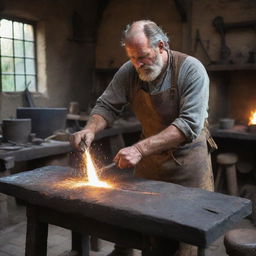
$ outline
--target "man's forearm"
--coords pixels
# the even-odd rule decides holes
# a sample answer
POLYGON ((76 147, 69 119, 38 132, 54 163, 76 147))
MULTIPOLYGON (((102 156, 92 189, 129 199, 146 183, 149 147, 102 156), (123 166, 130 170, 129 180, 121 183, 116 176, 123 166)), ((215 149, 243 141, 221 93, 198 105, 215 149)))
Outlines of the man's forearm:
POLYGON ((100 131, 104 129, 107 125, 107 121, 101 116, 97 114, 95 114, 91 116, 88 121, 85 127, 84 128, 84 129, 88 129, 95 133, 95 134, 100 131))
POLYGON ((179 129, 172 125, 171 125, 159 133, 153 136, 147 138, 139 142, 134 145, 140 152, 143 156, 147 156, 152 154, 159 153, 166 150, 178 147, 181 143, 185 142, 186 138, 185 136, 179 129))

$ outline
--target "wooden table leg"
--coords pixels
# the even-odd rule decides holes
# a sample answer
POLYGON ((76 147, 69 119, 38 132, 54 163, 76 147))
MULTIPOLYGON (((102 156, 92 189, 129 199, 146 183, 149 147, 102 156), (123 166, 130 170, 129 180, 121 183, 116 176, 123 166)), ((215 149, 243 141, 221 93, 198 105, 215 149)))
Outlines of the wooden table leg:
POLYGON ((78 254, 78 256, 89 256, 90 248, 90 242, 89 235, 85 234, 83 234, 77 233, 72 231, 72 251, 76 251, 78 254))
POLYGON ((205 248, 198 247, 198 256, 205 256, 205 248))
POLYGON ((179 244, 178 242, 167 239, 155 237, 146 237, 146 235, 143 239, 142 254, 142 256, 170 256, 174 255, 177 250, 178 250, 179 244))
POLYGON ((44 223, 39 221, 37 217, 37 208, 34 206, 28 205, 27 208, 27 228, 26 241, 25 256, 47 256, 47 247, 48 227, 48 223, 44 223))
POLYGON ((81 255, 82 251, 82 241, 81 234, 79 233, 75 233, 77 232, 72 231, 72 243, 71 241, 72 245, 71 244, 72 248, 72 251, 75 251, 79 254, 77 255, 81 255))
POLYGON ((90 250, 90 239, 89 235, 85 234, 82 234, 82 256, 89 256, 90 250))

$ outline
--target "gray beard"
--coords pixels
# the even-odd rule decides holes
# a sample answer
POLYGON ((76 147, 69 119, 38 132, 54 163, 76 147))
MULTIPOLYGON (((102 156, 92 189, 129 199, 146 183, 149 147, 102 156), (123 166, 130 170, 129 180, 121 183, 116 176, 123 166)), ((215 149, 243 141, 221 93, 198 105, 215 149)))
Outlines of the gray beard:
POLYGON ((163 69, 164 65, 163 60, 160 55, 161 54, 157 52, 156 58, 154 64, 152 65, 145 65, 137 70, 139 77, 142 81, 149 82, 151 82, 155 80, 161 73, 163 69))

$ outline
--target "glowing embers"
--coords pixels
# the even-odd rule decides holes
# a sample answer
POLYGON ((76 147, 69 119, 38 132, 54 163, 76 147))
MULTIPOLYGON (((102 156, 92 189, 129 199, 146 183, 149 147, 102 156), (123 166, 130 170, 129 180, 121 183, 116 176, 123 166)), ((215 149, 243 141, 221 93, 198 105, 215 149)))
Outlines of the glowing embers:
POLYGON ((249 122, 248 125, 256 125, 256 110, 253 111, 252 110, 249 118, 249 122))
POLYGON ((86 182, 82 181, 77 183, 76 187, 87 186, 91 186, 100 187, 109 188, 112 186, 107 183, 99 179, 96 168, 94 164, 91 156, 88 149, 84 153, 82 160, 83 162, 81 166, 81 168, 83 168, 87 174, 87 177, 88 181, 86 182))

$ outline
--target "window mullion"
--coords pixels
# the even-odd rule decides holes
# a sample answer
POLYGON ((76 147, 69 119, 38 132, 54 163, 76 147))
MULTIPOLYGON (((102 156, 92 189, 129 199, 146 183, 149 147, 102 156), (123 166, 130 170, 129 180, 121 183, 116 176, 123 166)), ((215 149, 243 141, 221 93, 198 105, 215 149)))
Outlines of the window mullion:
MULTIPOLYGON (((1 50, 2 46, 1 48, 2 44, 2 38, 0 35, 0 92, 4 91, 1 89, 3 88, 2 83, 2 57, 1 52, 2 54, 2 48, 1 50)), ((1 22, 1 18, 0 20, 1 22)))
POLYGON ((15 72, 16 74, 15 60, 15 56, 14 58, 15 54, 14 39, 14 23, 12 20, 12 45, 13 55, 12 57, 13 61, 14 77, 14 91, 18 90, 17 89, 16 84, 16 77, 15 72))
POLYGON ((24 24, 22 25, 23 37, 23 49, 24 55, 23 59, 24 67, 24 72, 25 76, 24 74, 25 82, 25 90, 27 86, 27 78, 26 63, 26 59, 25 44, 25 31, 24 24))
POLYGON ((37 92, 38 90, 38 76, 37 61, 37 51, 36 36, 36 30, 34 24, 33 26, 33 37, 34 41, 33 39, 34 45, 34 60, 35 76, 35 86, 36 84, 35 88, 37 92))

